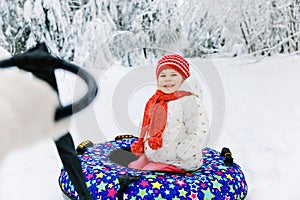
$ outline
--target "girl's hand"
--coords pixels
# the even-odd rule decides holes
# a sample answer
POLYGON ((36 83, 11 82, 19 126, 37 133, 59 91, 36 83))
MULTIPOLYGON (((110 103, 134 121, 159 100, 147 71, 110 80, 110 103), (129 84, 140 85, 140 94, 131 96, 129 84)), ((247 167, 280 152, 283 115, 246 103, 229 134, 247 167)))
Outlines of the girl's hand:
POLYGON ((144 138, 139 138, 138 141, 134 142, 131 146, 131 152, 136 155, 139 156, 144 153, 144 138))
POLYGON ((152 148, 154 150, 158 149, 162 147, 162 137, 151 137, 148 139, 148 143, 151 149, 152 148))

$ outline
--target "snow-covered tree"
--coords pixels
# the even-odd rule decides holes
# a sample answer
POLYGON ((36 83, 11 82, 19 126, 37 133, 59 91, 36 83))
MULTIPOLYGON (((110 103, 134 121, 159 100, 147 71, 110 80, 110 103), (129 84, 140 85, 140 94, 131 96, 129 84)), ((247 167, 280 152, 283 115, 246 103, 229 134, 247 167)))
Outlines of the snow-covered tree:
POLYGON ((108 21, 101 13, 102 0, 92 0, 88 1, 82 0, 65 1, 53 0, 25 0, 21 3, 17 3, 8 1, 1 1, 1 11, 2 23, 1 45, 8 49, 12 54, 19 53, 36 45, 37 42, 42 41, 47 43, 53 53, 60 56, 65 59, 76 62, 81 65, 95 67, 99 65, 100 61, 105 64, 110 58, 105 41, 110 33, 108 33, 111 29, 108 21))
POLYGON ((111 48, 113 52, 118 58, 122 59, 123 63, 130 66, 145 62, 145 59, 161 55, 165 49, 179 50, 181 48, 173 48, 180 46, 183 35, 182 25, 183 21, 182 20, 186 12, 186 8, 189 4, 185 4, 180 1, 168 0, 163 1, 155 0, 137 0, 131 1, 127 0, 125 1, 118 0, 109 2, 108 11, 114 22, 117 28, 111 40, 111 48), (163 49, 161 53, 158 48, 163 49))
POLYGON ((15 2, 8 0, 1 0, 0 5, 0 44, 12 54, 23 52, 33 46, 39 41, 43 41, 48 44, 53 53, 82 66, 91 67, 102 67, 116 59, 128 66, 133 66, 150 62, 170 51, 184 54, 186 57, 203 56, 218 54, 234 56, 243 53, 258 55, 271 55, 275 53, 284 53, 299 52, 300 18, 300 7, 299 0, 269 0, 262 2, 258 0, 233 0, 229 2, 225 0, 205 0, 201 1, 193 0, 184 1, 180 0, 84 0, 61 1, 57 0, 19 0, 15 2))
POLYGON ((222 34, 223 30, 222 26, 216 23, 219 20, 213 16, 209 12, 209 11, 204 9, 204 5, 198 2, 193 12, 194 14, 191 19, 186 29, 188 31, 187 36, 187 40, 189 44, 184 50, 184 55, 187 57, 200 57, 204 56, 208 54, 212 54, 220 51, 220 49, 225 45, 225 39, 222 34))
POLYGON ((73 8, 73 12, 70 24, 68 24, 67 39, 68 42, 66 47, 63 48, 63 54, 67 55, 71 55, 71 60, 82 66, 94 68, 103 68, 113 59, 108 44, 108 39, 114 29, 115 29, 114 24, 107 13, 106 6, 101 0, 89 0, 91 1, 85 1, 85 5, 81 7, 73 8))
POLYGON ((23 19, 23 9, 22 9, 25 1, 20 1, 12 3, 13 2, 7 1, 0 1, 0 24, 1 28, 0 32, 1 46, 2 46, 6 49, 13 55, 18 52, 23 52, 26 48, 26 42, 28 38, 31 31, 27 24, 23 19))
POLYGON ((253 2, 249 2, 242 7, 242 19, 240 22, 240 27, 243 40, 247 49, 247 53, 259 54, 264 55, 270 55, 275 52, 278 53, 287 53, 294 52, 299 50, 299 21, 300 23, 299 12, 300 7, 298 0, 290 1, 279 1, 271 0, 273 1, 262 2, 264 3, 253 2))

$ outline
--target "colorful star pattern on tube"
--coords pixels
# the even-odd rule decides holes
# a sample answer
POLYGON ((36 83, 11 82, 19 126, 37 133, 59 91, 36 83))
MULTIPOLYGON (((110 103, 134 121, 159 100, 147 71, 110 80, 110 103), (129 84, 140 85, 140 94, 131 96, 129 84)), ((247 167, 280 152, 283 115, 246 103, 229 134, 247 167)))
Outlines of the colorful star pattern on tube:
MULTIPOLYGON (((234 163, 232 167, 228 167, 224 165, 224 158, 220 156, 219 152, 209 148, 203 149, 203 165, 198 170, 183 174, 166 173, 150 171, 144 171, 127 168, 111 162, 108 157, 111 152, 118 148, 129 148, 136 138, 124 138, 124 139, 97 144, 87 149, 82 155, 78 155, 81 161, 84 175, 86 180, 86 184, 94 199, 106 199, 108 200, 117 199, 117 193, 120 188, 118 177, 122 175, 133 176, 138 176, 140 179, 128 185, 124 193, 124 200, 144 199, 151 200, 171 200, 188 199, 199 200, 242 199, 246 196, 248 189, 243 172, 241 170, 240 166, 234 163)), ((74 199, 80 200, 78 195, 70 181, 69 177, 66 171, 62 168, 59 180, 60 186, 63 192, 74 199)))

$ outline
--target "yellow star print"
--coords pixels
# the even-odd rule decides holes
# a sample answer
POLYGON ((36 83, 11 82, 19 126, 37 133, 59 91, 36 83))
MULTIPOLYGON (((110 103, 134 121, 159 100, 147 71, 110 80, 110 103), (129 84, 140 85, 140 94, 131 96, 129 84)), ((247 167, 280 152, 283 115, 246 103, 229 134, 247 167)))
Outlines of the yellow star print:
POLYGON ((141 190, 143 189, 139 189, 139 191, 138 196, 139 196, 143 199, 147 194, 146 189, 141 190))
POLYGON ((102 181, 101 182, 98 186, 95 187, 97 187, 99 191, 105 190, 105 188, 107 184, 102 181))
POLYGON ((103 178, 104 174, 101 172, 97 174, 96 173, 96 178, 103 178))
POLYGON ((226 178, 230 179, 232 182, 233 179, 231 175, 230 174, 226 174, 226 178))
POLYGON ((154 183, 152 183, 153 190, 154 188, 161 189, 159 188, 163 185, 157 182, 154 183))
POLYGON ((183 187, 180 191, 179 189, 179 194, 180 192, 179 196, 182 196, 186 198, 186 195, 187 193, 184 189, 183 187))

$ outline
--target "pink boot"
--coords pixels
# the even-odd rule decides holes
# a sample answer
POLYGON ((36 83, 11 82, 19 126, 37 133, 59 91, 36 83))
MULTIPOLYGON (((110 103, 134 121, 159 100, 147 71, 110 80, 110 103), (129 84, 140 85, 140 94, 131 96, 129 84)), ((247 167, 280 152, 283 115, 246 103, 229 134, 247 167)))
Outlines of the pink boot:
POLYGON ((149 163, 149 161, 145 154, 142 154, 139 158, 139 159, 128 164, 128 166, 129 168, 140 169, 140 170, 144 167, 149 163))

